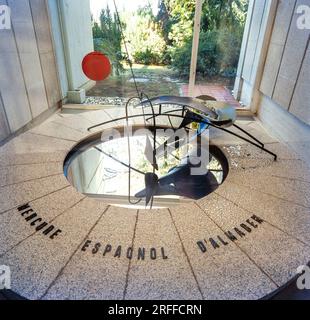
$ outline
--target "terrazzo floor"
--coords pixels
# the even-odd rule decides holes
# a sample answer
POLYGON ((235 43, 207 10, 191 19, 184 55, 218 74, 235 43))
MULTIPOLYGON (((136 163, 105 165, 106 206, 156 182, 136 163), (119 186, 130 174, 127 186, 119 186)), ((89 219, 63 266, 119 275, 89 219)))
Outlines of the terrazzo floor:
MULTIPOLYGON (((17 137, 0 148, 0 265, 8 265, 11 269, 13 291, 28 299, 238 299, 259 299, 271 294, 295 277, 297 268, 308 263, 310 259, 310 170, 307 164, 285 146, 268 135, 257 121, 251 120, 239 120, 238 124, 263 141, 269 149, 278 154, 278 161, 274 162, 272 157, 233 137, 214 130, 210 132, 211 140, 223 149, 230 161, 230 171, 226 181, 216 192, 201 200, 180 206, 159 210, 136 210, 113 207, 107 203, 86 197, 75 190, 63 176, 63 162, 67 154, 76 143, 89 135, 87 128, 97 123, 124 115, 124 109, 118 107, 95 111, 59 112, 40 125, 17 137), (35 230, 39 223, 46 223, 41 230, 35 230)), ((113 122, 110 126, 121 125, 113 122)))

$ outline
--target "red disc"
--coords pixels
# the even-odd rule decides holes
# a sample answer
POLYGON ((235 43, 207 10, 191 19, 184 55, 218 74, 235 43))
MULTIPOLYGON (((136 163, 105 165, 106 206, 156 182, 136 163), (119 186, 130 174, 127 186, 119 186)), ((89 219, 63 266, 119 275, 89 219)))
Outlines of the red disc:
POLYGON ((85 75, 90 79, 96 81, 101 81, 107 78, 111 73, 111 65, 110 61, 106 56, 99 52, 94 52, 87 54, 84 58, 82 64, 82 68, 85 75))

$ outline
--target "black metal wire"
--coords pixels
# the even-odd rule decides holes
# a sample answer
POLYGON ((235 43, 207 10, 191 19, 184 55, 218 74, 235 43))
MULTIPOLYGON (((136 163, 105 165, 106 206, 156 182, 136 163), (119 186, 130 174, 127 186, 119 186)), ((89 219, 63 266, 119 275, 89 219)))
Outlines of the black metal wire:
POLYGON ((140 94, 138 86, 134 72, 132 66, 132 62, 130 59, 129 51, 127 46, 127 42, 124 34, 122 24, 120 18, 119 12, 115 0, 113 0, 115 8, 116 14, 121 34, 125 48, 127 56, 127 60, 129 64, 131 72, 134 82, 135 88, 137 92, 138 97, 140 97, 140 94))
POLYGON ((233 124, 233 126, 242 132, 247 135, 262 146, 263 147, 265 146, 264 143, 263 143, 256 138, 245 130, 239 126, 235 124, 233 124))
MULTIPOLYGON (((153 135, 154 139, 153 152, 153 172, 155 175, 156 153, 155 155, 156 149, 156 122, 154 108, 152 103, 149 98, 146 94, 142 92, 140 93, 136 79, 136 77, 132 66, 132 62, 130 58, 129 52, 126 39, 124 33, 119 13, 115 0, 113 0, 114 5, 117 19, 119 26, 127 57, 127 60, 129 64, 134 83, 137 94, 141 103, 144 95, 150 104, 152 112, 154 118, 153 125, 153 135)), ((128 134, 127 136, 128 149, 129 161, 129 201, 132 205, 131 198, 131 185, 130 187, 131 181, 131 160, 130 139, 128 134)), ((129 125, 129 116, 128 112, 129 104, 134 98, 128 100, 126 107, 126 120, 127 128, 129 125)), ((146 122, 145 113, 143 107, 143 113, 145 125, 146 127, 146 122)), ((153 204, 153 199, 152 197, 151 208, 153 204)))
MULTIPOLYGON (((156 162, 156 131, 157 127, 156 122, 156 117, 154 107, 151 101, 148 96, 148 95, 143 92, 141 94, 141 103, 143 99, 144 96, 146 98, 150 105, 152 111, 153 117, 153 153, 153 173, 155 173, 155 169, 154 165, 156 162)), ((143 111, 144 117, 145 119, 145 114, 143 111)), ((142 107, 142 108, 144 112, 144 107, 142 107)), ((146 126, 146 123, 145 124, 146 126)))
MULTIPOLYGON (((129 134, 127 129, 127 144, 128 152, 129 168, 128 187, 128 200, 130 204, 135 205, 139 204, 142 200, 142 199, 137 200, 139 201, 133 202, 131 199, 131 167, 132 169, 131 162, 131 152, 130 139, 129 134)), ((128 129, 129 127, 129 117, 128 110, 130 102, 134 99, 136 99, 136 97, 133 97, 127 101, 125 109, 126 115, 126 123, 128 129)))
MULTIPOLYGON (((277 161, 278 156, 274 153, 265 148, 258 144, 227 129, 223 128, 211 123, 211 122, 201 118, 200 123, 206 124, 210 126, 218 129, 225 132, 237 137, 244 141, 245 141, 254 146, 255 146, 260 149, 273 156, 275 161, 277 161)), ((89 130, 93 129, 97 127, 105 125, 111 123, 115 121, 120 121, 126 119, 125 117, 121 118, 105 122, 89 128, 89 130)), ((180 118, 184 119, 185 118, 179 115, 170 115, 170 117, 173 117, 180 118)), ((141 117, 141 115, 133 115, 128 118, 132 118, 141 117)), ((191 117, 187 117, 194 122, 197 122, 197 119, 191 117)), ((146 116, 152 117, 154 115, 150 114, 146 114, 146 116)), ((169 115, 164 115, 166 116, 168 116, 169 115)), ((163 115, 159 115, 162 116, 164 116, 163 115)))
MULTIPOLYGON (((153 173, 154 175, 156 170, 155 165, 157 168, 156 150, 156 129, 157 129, 155 112, 154 107, 148 95, 143 92, 141 94, 141 104, 144 96, 145 97, 149 103, 152 111, 153 119, 153 141, 153 165, 152 163, 153 169, 153 173)), ((154 194, 151 199, 150 209, 152 209, 154 200, 154 194)), ((144 119, 145 119, 144 107, 142 107, 143 111, 144 119)), ((146 121, 145 124, 146 126, 146 121)))
MULTIPOLYGON (((141 92, 141 96, 139 98, 141 103, 143 99, 144 96, 146 98, 150 105, 152 111, 153 119, 153 150, 153 174, 155 174, 156 154, 156 120, 154 108, 152 103, 147 95, 143 92, 141 92)), ((127 144, 128 150, 129 164, 128 168, 129 168, 128 189, 129 190, 128 195, 128 199, 129 203, 135 205, 141 202, 143 200, 141 199, 137 202, 133 202, 131 199, 131 171, 133 168, 131 165, 131 153, 130 138, 128 132, 127 133, 127 144)), ((136 99, 136 97, 133 97, 127 101, 125 109, 126 117, 126 125, 128 129, 129 127, 129 107, 132 100, 136 99)), ((152 198, 151 205, 151 209, 153 205, 154 196, 152 198)), ((144 111, 143 114, 145 114, 144 111)), ((145 120, 145 115, 144 118, 145 120)))
POLYGON ((145 176, 146 173, 143 172, 131 166, 109 154, 101 149, 97 147, 94 147, 94 149, 105 155, 113 160, 117 162, 125 167, 129 168, 134 171, 140 174, 145 176))
MULTIPOLYGON (((169 114, 171 113, 183 111, 183 109, 178 109, 176 110, 170 110, 163 113, 161 113, 157 115, 154 116, 159 117, 160 117, 160 116, 169 114)), ((145 120, 148 121, 152 119, 154 117, 149 117, 149 118, 145 120)))

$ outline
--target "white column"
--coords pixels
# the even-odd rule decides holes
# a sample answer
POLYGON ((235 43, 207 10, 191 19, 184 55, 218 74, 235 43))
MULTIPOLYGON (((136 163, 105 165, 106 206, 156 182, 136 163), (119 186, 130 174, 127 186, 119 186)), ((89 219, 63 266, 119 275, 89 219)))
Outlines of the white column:
POLYGON ((204 0, 196 0, 195 20, 194 23, 194 31, 193 40, 192 51, 191 66, 190 70, 189 91, 189 96, 193 97, 194 96, 194 92, 196 77, 197 62, 198 56, 199 43, 200 33, 201 21, 202 9, 202 5, 204 0))

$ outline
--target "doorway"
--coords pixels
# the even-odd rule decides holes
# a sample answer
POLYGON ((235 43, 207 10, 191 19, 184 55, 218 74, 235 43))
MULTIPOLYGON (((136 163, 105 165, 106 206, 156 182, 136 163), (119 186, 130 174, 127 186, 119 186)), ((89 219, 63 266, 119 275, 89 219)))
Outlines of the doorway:
POLYGON ((183 96, 208 94, 221 101, 225 101, 240 107, 239 103, 233 98, 232 92, 236 76, 241 46, 248 8, 248 0, 231 1, 221 0, 214 0, 202 1, 201 11, 199 17, 200 32, 197 53, 197 66, 195 76, 195 85, 193 93, 189 92, 190 70, 193 63, 193 38, 197 21, 197 0, 153 0, 117 1, 117 9, 120 17, 122 28, 120 28, 113 0, 90 0, 92 19, 93 38, 95 50, 103 52, 109 57, 113 66, 113 72, 109 79, 99 82, 91 89, 87 91, 87 104, 119 105, 129 98, 136 95, 136 86, 151 97, 163 95, 172 95, 183 96), (127 54, 122 37, 122 32, 125 39, 129 55, 129 60, 127 54), (130 69, 131 61, 134 77, 130 69))

